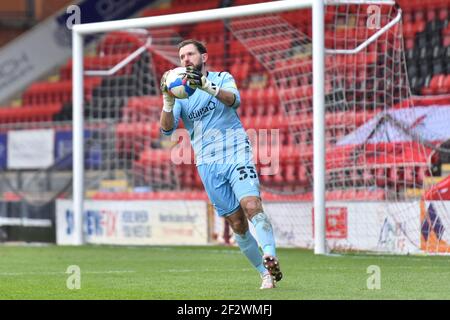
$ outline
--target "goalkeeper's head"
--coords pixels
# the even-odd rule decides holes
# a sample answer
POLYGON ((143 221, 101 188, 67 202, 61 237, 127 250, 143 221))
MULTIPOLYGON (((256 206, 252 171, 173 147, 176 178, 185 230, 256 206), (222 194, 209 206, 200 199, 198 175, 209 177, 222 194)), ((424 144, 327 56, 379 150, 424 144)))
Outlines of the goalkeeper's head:
POLYGON ((179 55, 181 64, 183 67, 192 66, 197 70, 201 72, 206 71, 204 68, 208 59, 208 55, 207 50, 204 44, 199 41, 193 39, 185 40, 178 44, 179 55))

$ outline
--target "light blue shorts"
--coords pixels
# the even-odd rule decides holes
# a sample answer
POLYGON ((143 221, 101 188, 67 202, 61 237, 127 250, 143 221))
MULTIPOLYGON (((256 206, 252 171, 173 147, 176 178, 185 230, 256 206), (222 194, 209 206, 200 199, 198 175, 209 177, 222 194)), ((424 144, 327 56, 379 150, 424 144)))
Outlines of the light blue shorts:
POLYGON ((234 164, 217 164, 213 163, 202 164, 197 167, 204 186, 210 200, 214 206, 217 214, 222 217, 225 217, 236 211, 240 205, 240 200, 247 196, 255 196, 260 197, 260 184, 253 160, 249 160, 245 162, 234 164))

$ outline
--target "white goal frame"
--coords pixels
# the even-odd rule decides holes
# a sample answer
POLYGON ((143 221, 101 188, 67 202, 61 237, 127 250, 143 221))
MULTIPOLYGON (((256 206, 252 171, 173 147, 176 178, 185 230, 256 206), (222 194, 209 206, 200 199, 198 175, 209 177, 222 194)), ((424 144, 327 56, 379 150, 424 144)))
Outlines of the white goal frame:
MULTIPOLYGON (((84 148, 83 129, 84 125, 83 112, 83 54, 84 50, 83 37, 90 34, 101 33, 126 29, 160 27, 178 25, 188 23, 196 23, 214 20, 275 13, 307 8, 312 8, 313 52, 313 111, 314 193, 314 250, 315 254, 327 254, 325 231, 325 76, 325 32, 324 9, 325 3, 329 5, 338 4, 395 4, 395 1, 387 0, 282 0, 278 1, 231 7, 168 15, 75 25, 72 29, 73 79, 73 195, 74 230, 76 237, 75 244, 80 245, 84 243, 83 228, 84 176, 84 148)), ((376 38, 367 39, 367 45, 376 38)))

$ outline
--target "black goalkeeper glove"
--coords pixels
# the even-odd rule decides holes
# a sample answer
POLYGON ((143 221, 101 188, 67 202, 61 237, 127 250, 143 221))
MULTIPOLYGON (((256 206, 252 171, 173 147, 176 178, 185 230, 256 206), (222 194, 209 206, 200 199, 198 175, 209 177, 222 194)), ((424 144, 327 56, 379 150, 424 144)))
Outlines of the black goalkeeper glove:
POLYGON ((188 84, 191 88, 198 89, 196 88, 203 90, 212 95, 216 97, 219 92, 219 88, 213 83, 206 78, 201 72, 197 70, 192 66, 188 66, 187 68, 186 66, 186 78, 188 82, 188 84))

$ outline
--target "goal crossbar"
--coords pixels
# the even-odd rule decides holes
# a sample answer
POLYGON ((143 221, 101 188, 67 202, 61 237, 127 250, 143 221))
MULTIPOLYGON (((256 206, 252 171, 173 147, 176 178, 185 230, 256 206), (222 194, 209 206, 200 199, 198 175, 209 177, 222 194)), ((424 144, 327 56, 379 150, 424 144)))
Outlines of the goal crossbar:
POLYGON ((101 22, 74 25, 72 31, 81 35, 88 34, 101 33, 133 28, 151 28, 190 23, 197 23, 220 19, 235 18, 252 15, 259 15, 289 11, 305 8, 311 8, 314 3, 326 5, 351 4, 377 4, 394 5, 396 1, 386 0, 320 0, 316 1, 312 0, 281 0, 279 1, 269 2, 231 7, 204 10, 191 12, 172 14, 160 16, 129 19, 101 22))
POLYGON ((81 34, 88 34, 108 32, 132 28, 151 28, 190 23, 198 23, 207 21, 242 17, 252 15, 261 15, 270 13, 274 13, 312 7, 314 0, 284 0, 280 1, 268 2, 263 3, 222 8, 182 13, 172 14, 160 16, 139 18, 102 22, 76 25, 75 24, 72 31, 81 34))

